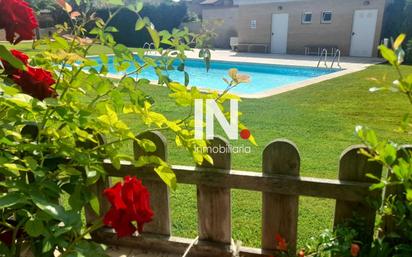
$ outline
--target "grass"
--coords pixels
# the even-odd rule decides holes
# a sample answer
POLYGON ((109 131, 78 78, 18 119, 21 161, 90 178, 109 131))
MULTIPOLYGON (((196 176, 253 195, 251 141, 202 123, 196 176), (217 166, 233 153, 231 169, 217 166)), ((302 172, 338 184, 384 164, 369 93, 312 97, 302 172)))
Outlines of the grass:
MULTIPOLYGON (((377 85, 367 78, 381 78, 385 76, 389 83, 396 78, 395 72, 388 65, 376 65, 363 71, 344 76, 296 90, 263 99, 245 99, 238 105, 243 115, 241 119, 255 135, 258 145, 252 148, 252 154, 238 154, 233 156, 233 168, 259 172, 261 168, 261 154, 266 144, 277 138, 286 138, 296 143, 301 155, 301 175, 324 178, 336 178, 340 153, 350 145, 360 143, 354 134, 355 126, 361 124, 376 130, 382 138, 395 138, 399 142, 407 142, 411 139, 406 135, 399 135, 394 132, 404 113, 410 111, 410 106, 406 99, 398 94, 387 92, 369 93, 368 89, 377 85)), ((259 247, 260 243, 261 199, 260 194, 233 189, 233 236, 235 240, 241 240, 244 245, 259 247)), ((312 236, 316 235, 325 228, 330 228, 332 224, 334 201, 307 197, 300 197, 298 233, 300 246, 312 236)), ((177 190, 171 194, 172 207, 173 234, 177 236, 196 237, 197 219, 196 192, 194 186, 179 185, 177 190)), ((166 88, 155 86, 147 86, 144 90, 155 98, 155 108, 169 117, 183 117, 187 110, 178 109, 167 96, 169 92, 166 88)), ((184 150, 174 148, 171 137, 167 137, 170 143, 169 151, 171 164, 192 164, 190 157, 184 150)), ((94 47, 92 53, 108 52, 106 48, 94 47)), ((31 51, 30 45, 20 44, 18 49, 31 51)), ((403 66, 402 71, 412 73, 412 66, 403 66)), ((138 130, 138 123, 134 120, 129 120, 129 124, 138 130)), ((244 141, 237 141, 230 144, 237 146, 248 143, 244 141)))
MULTIPOLYGON (((279 95, 263 99, 253 100, 244 100, 240 105, 240 110, 243 114, 243 122, 248 125, 258 142, 259 147, 252 147, 252 154, 238 154, 233 156, 233 167, 237 169, 257 171, 261 171, 261 154, 266 144, 277 138, 286 138, 295 142, 301 153, 301 174, 305 176, 328 178, 337 178, 337 173, 340 154, 350 145, 360 143, 354 134, 355 126, 361 124, 376 129, 382 137, 398 138, 402 142, 408 142, 407 136, 400 136, 393 132, 404 113, 411 109, 406 99, 396 94, 387 92, 369 93, 368 89, 376 84, 366 79, 372 77, 381 77, 387 73, 388 80, 395 79, 395 74, 388 65, 376 65, 366 70, 279 95)), ((260 194, 238 190, 233 190, 233 236, 249 246, 259 246, 260 242, 261 201, 260 194)), ((321 230, 332 227, 334 201, 307 197, 301 197, 299 213, 299 244, 303 245, 311 237, 317 235, 321 230)), ((196 212, 196 195, 193 187, 180 185, 177 191, 172 194, 173 225, 174 233, 181 236, 195 236, 197 227, 196 212)), ((158 104, 157 108, 168 114, 176 114, 176 110, 173 104, 167 100, 167 90, 154 87, 146 89, 153 92, 158 104)), ((169 151, 172 163, 181 164, 190 164, 190 158, 181 151, 172 147, 169 151)), ((248 144, 241 141, 230 143, 235 145, 248 144)), ((402 70, 411 73, 412 67, 406 67, 402 70)))

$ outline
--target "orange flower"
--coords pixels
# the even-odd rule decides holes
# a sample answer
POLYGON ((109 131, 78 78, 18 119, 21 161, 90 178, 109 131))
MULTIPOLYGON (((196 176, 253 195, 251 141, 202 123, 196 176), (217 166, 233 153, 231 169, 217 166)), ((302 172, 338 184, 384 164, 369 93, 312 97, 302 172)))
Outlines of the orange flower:
POLYGON ((300 250, 298 254, 298 257, 305 257, 305 251, 304 250, 300 250))
POLYGON ((287 245, 286 241, 280 234, 276 234, 275 239, 277 243, 276 249, 280 251, 287 251, 287 245))
POLYGON ((360 246, 358 244, 354 243, 352 243, 351 248, 351 254, 353 257, 357 257, 359 253, 360 250, 360 246))

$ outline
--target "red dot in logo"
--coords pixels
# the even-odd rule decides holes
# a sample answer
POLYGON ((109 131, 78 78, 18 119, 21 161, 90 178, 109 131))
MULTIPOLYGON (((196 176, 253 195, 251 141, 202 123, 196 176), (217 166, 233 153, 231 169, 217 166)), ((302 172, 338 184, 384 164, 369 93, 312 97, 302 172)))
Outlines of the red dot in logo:
POLYGON ((249 139, 250 135, 251 135, 250 131, 247 129, 243 129, 242 131, 241 129, 240 136, 241 138, 246 140, 249 139))

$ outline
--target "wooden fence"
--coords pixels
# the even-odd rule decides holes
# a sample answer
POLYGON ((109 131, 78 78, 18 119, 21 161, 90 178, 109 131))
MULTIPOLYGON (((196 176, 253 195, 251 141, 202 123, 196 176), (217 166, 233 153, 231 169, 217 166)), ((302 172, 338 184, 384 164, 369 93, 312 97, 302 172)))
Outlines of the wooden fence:
MULTIPOLYGON (((263 153, 262 173, 231 170, 231 153, 219 154, 210 154, 214 160, 214 165, 206 164, 194 167, 180 166, 172 166, 179 183, 197 185, 198 236, 199 240, 192 248, 189 256, 231 256, 232 227, 231 222, 231 189, 239 189, 262 192, 262 228, 261 249, 242 247, 239 256, 265 256, 272 255, 276 246, 274 238, 277 233, 286 238, 292 250, 296 249, 299 195, 323 198, 336 199, 334 225, 340 224, 355 214, 364 217, 367 231, 372 238, 376 211, 367 204, 368 199, 380 197, 380 192, 368 190, 372 181, 364 175, 370 172, 379 178, 383 168, 377 163, 368 161, 366 157, 358 153, 361 146, 352 146, 343 152, 340 159, 338 180, 300 177, 300 157, 297 148, 292 142, 285 140, 275 140, 266 146, 263 153)), ((172 236, 170 211, 169 190, 156 174, 151 167, 137 168, 130 164, 122 164, 121 169, 117 171, 108 161, 104 167, 110 177, 123 177, 127 175, 134 175, 141 179, 151 194, 151 204, 155 214, 154 220, 145 226, 144 232, 141 236, 118 239, 111 229, 102 229, 93 234, 93 240, 103 243, 178 254, 182 254, 194 239, 185 239, 172 236)), ((165 138, 158 132, 149 132, 138 136, 153 141, 157 146, 156 153, 151 153, 167 161, 167 146, 165 138)), ((100 197, 103 189, 109 186, 108 180, 99 180, 94 189, 100 197)), ((218 137, 210 142, 211 146, 226 147, 228 142, 218 137)), ((100 198, 101 213, 105 213, 109 207, 106 199, 100 198)), ((146 153, 135 143, 134 150, 136 158, 146 153)), ((86 218, 91 221, 97 218, 89 211, 86 218)))

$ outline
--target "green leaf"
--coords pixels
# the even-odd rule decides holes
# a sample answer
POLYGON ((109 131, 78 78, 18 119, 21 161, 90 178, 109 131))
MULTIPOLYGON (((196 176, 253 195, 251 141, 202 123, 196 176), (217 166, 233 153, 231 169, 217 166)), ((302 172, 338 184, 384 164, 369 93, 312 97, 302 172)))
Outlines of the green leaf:
POLYGON ((18 176, 20 175, 20 171, 27 171, 28 169, 24 167, 19 164, 11 163, 6 163, 1 165, 6 168, 9 171, 15 175, 18 176))
POLYGON ((18 59, 15 57, 13 55, 4 45, 0 45, 0 58, 6 61, 12 66, 17 69, 22 70, 26 70, 26 67, 23 62, 18 59))
POLYGON ((69 199, 68 203, 69 202, 70 207, 74 210, 79 210, 81 209, 83 205, 82 192, 81 187, 78 185, 76 185, 74 192, 70 195, 69 199))
POLYGON ((373 190, 377 190, 382 189, 386 186, 385 185, 383 182, 379 182, 381 183, 378 183, 371 185, 369 189, 373 191, 373 190))
POLYGON ((31 198, 33 202, 38 208, 54 218, 58 220, 65 221, 66 219, 66 212, 62 206, 55 204, 51 203, 42 197, 37 193, 32 193, 31 198))
POLYGON ((181 62, 177 68, 177 70, 182 72, 183 70, 184 72, 185 67, 185 63, 182 62, 182 64, 181 62))
POLYGON ((390 64, 395 65, 397 64, 397 59, 398 59, 394 51, 390 49, 383 45, 382 45, 378 47, 380 48, 379 49, 383 58, 385 58, 390 64))
POLYGON ((98 197, 94 194, 93 193, 89 202, 92 209, 97 215, 100 215, 100 205, 98 197))
POLYGON ((65 39, 61 37, 56 34, 54 34, 53 37, 58 44, 59 44, 59 48, 61 48, 65 50, 68 50, 70 47, 68 43, 65 39))
POLYGON ((185 77, 184 82, 185 86, 188 86, 190 81, 189 75, 185 70, 184 75, 184 79, 185 77))
POLYGON ((406 196, 406 197, 408 201, 412 201, 412 189, 407 189, 406 196))
POLYGON ((29 95, 25 94, 17 94, 10 98, 9 97, 9 101, 15 104, 20 107, 29 107, 31 106, 31 102, 33 99, 34 98, 29 95))
POLYGON ((185 86, 184 86, 179 83, 175 82, 170 82, 172 83, 168 83, 168 86, 172 91, 177 92, 186 92, 186 90, 187 90, 185 86))
POLYGON ((385 144, 384 152, 382 154, 384 158, 385 163, 389 164, 390 165, 395 161, 397 156, 397 152, 396 148, 392 145, 391 144, 387 144, 386 146, 385 144))
POLYGON ((177 184, 176 177, 173 171, 169 166, 165 164, 166 165, 162 165, 156 168, 155 167, 155 171, 159 176, 166 184, 168 186, 174 190, 176 189, 177 184))
POLYGON ((144 4, 143 5, 143 1, 138 1, 136 4, 136 12, 140 12, 143 8, 144 4))
MULTIPOLYGON (((112 87, 111 81, 107 80, 104 80, 99 83, 98 83, 96 87, 96 91, 99 95, 103 95, 107 93, 112 87)), ((103 67, 105 67, 104 65, 103 67)))
POLYGON ((99 28, 96 27, 92 29, 89 33, 92 35, 101 35, 102 34, 102 30, 99 28))
POLYGON ((109 59, 107 54, 103 54, 103 53, 99 55, 100 58, 104 64, 107 64, 109 59))
POLYGON ((135 31, 138 31, 144 28, 146 24, 146 21, 143 19, 139 18, 136 23, 135 26, 135 31))
POLYGON ((10 192, 12 193, 8 193, 4 196, 0 198, 0 209, 8 208, 14 205, 26 202, 25 198, 24 200, 24 195, 21 194, 17 192, 10 192))
POLYGON ((50 241, 43 241, 43 245, 42 250, 43 253, 50 252, 48 251, 52 250, 53 247, 50 241))
POLYGON ((393 48, 396 50, 401 46, 406 37, 406 34, 400 34, 395 41, 393 45, 393 48))
POLYGON ((52 203, 44 198, 39 194, 34 192, 31 192, 31 198, 34 204, 41 210, 55 219, 61 221, 67 226, 73 225, 77 225, 81 223, 81 219, 79 215, 74 212, 66 211, 62 206, 55 204, 52 203))
POLYGON ((148 153, 157 151, 156 150, 156 145, 150 140, 146 139, 142 139, 138 141, 138 144, 148 153))
POLYGON ((32 219, 27 221, 24 227, 25 231, 29 236, 33 237, 37 237, 43 234, 44 230, 45 230, 44 227, 43 222, 39 219, 32 219))
POLYGON ((60 206, 49 202, 43 198, 39 196, 35 195, 32 195, 32 199, 35 205, 40 209, 51 216, 55 218, 60 220, 65 214, 65 210, 60 206))
POLYGON ((106 28, 105 31, 106 32, 118 32, 117 28, 110 26, 106 28))
POLYGON ((366 136, 365 138, 368 143, 373 147, 377 147, 376 146, 378 143, 378 139, 376 134, 375 131, 371 130, 367 130, 366 132, 366 136))
POLYGON ((156 49, 159 48, 160 42, 160 37, 158 33, 154 28, 148 26, 146 27, 151 37, 156 49))

